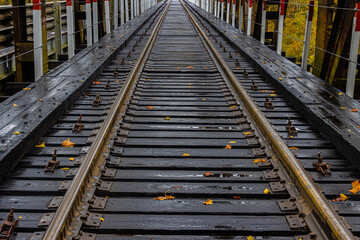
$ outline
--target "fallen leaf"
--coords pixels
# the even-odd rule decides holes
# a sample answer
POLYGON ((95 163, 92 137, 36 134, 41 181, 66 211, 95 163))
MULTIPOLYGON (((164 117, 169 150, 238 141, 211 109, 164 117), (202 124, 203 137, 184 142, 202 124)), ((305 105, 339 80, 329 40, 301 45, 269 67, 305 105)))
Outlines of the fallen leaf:
POLYGON ((61 170, 69 170, 71 168, 61 168, 61 170))
POLYGON ((277 94, 270 94, 270 96, 275 97, 273 96, 277 96, 277 94))
POLYGON ((146 79, 146 81, 150 81, 152 79, 146 79))
POLYGON ((247 240, 254 240, 254 236, 253 238, 251 235, 247 237, 247 240))
POLYGON ((208 199, 202 203, 206 204, 204 205, 209 205, 213 204, 213 200, 209 199, 208 199))
POLYGON ((42 102, 43 100, 44 99, 40 99, 38 100, 42 102))
POLYGON ((19 219, 22 219, 22 216, 19 216, 19 219))
POLYGON ((299 78, 298 78, 299 81, 303 79, 299 78))
POLYGON ((260 162, 266 162, 266 159, 256 159, 252 162, 256 164, 260 162))
POLYGON ((339 92, 338 95, 343 95, 343 93, 341 92, 339 92))
POLYGON ((182 154, 182 156, 187 157, 191 155, 187 153, 183 153, 185 154, 182 154))
POLYGON ((290 147, 289 149, 295 150, 299 150, 299 148, 295 147, 290 147))
POLYGON ((17 107, 18 105, 17 104, 13 104, 12 108, 13 107, 17 107))
POLYGON ((236 67, 235 68, 236 70, 240 70, 242 68, 236 67))
POLYGON ((27 90, 31 90, 31 88, 24 88, 22 89, 26 91, 27 90))
POLYGON ((238 196, 233 196, 233 199, 237 199, 240 200, 242 198, 238 196))
POLYGON ((205 101, 207 99, 203 98, 202 100, 205 101))
POLYGON ((264 191, 264 194, 270 194, 272 192, 270 190, 266 188, 264 191))
POLYGON ((43 143, 40 143, 37 145, 34 146, 40 148, 42 147, 46 147, 45 144, 45 142, 41 142, 43 143))
POLYGON ((170 120, 170 117, 165 117, 164 120, 170 120))
POLYGON ((261 92, 269 92, 266 90, 258 90, 261 92))
POLYGON ((245 132, 242 134, 246 135, 250 135, 252 133, 250 132, 245 132))
POLYGON ((16 135, 20 135, 19 134, 18 130, 17 132, 12 132, 16 135))
POLYGON ((348 109, 345 107, 339 107, 342 109, 348 109))
POLYGON ((354 108, 350 111, 353 112, 358 112, 358 109, 354 108))
POLYGON ((96 81, 92 83, 96 85, 98 85, 102 83, 100 81, 96 81))
POLYGON ((113 81, 117 83, 121 81, 119 80, 115 80, 117 81, 113 81))
POLYGON ((359 191, 360 191, 360 185, 359 180, 355 180, 357 181, 352 182, 352 187, 354 188, 349 190, 349 191, 355 194, 359 191))
POLYGON ((147 109, 153 109, 155 107, 151 106, 147 106, 147 109))
POLYGON ((225 145, 227 146, 223 149, 231 149, 233 147, 230 145, 225 145))
POLYGON ((207 172, 203 174, 203 176, 208 177, 209 176, 213 176, 214 174, 210 172, 207 172))
POLYGON ((232 105, 234 106, 230 106, 230 109, 235 109, 236 107, 236 105, 232 105))
POLYGON ((282 80, 282 78, 280 77, 277 79, 282 80))
POLYGON ((208 69, 208 67, 204 67, 204 69, 208 69))
POLYGON ((69 158, 69 161, 74 161, 74 158, 69 158))
POLYGON ((293 134, 292 136, 291 134, 290 138, 294 138, 293 134))
POLYGON ((69 140, 71 139, 66 139, 68 140, 63 141, 62 146, 65 147, 74 147, 75 143, 73 143, 69 140))
POLYGON ((277 91, 271 91, 271 93, 275 93, 277 91))
POLYGON ((168 192, 171 190, 167 190, 164 195, 165 196, 159 196, 155 198, 152 199, 157 200, 162 200, 160 201, 164 200, 168 200, 175 199, 175 197, 170 195, 167 195, 167 191, 168 192))
POLYGON ((191 69, 195 67, 188 65, 190 66, 187 66, 188 69, 191 69))
POLYGON ((190 88, 191 88, 191 86, 187 87, 190 88))
POLYGON ((235 141, 231 141, 228 143, 232 143, 233 144, 237 142, 235 141))
POLYGON ((239 36, 234 36, 236 38, 239 36))
POLYGON ((340 197, 338 197, 332 200, 333 201, 335 202, 340 201, 345 201, 349 199, 349 197, 344 194, 340 194, 340 197))

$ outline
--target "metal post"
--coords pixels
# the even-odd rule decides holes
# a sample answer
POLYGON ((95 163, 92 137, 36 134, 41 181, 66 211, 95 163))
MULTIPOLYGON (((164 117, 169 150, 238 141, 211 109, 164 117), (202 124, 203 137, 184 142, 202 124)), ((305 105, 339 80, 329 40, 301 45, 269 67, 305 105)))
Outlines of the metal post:
POLYGON ((105 18, 106 32, 107 34, 111 33, 110 19, 110 15, 109 0, 104 0, 105 8, 105 18))
POLYGON ((307 66, 309 53, 310 41, 312 24, 314 9, 314 1, 310 1, 309 6, 307 17, 305 32, 305 36, 303 48, 303 52, 301 66, 304 70, 307 70, 307 66))
POLYGON ((133 9, 134 5, 133 7, 134 3, 134 0, 130 0, 130 16, 132 20, 134 18, 133 9))
POLYGON ((87 46, 91 46, 92 44, 92 33, 91 16, 91 0, 86 0, 86 32, 87 42, 87 46))
POLYGON ((352 33, 351 47, 350 52, 349 67, 348 72, 346 89, 346 93, 348 96, 353 98, 355 86, 356 76, 358 52, 359 51, 360 29, 360 3, 356 3, 356 13, 354 19, 352 33))
POLYGON ((73 15, 73 11, 72 0, 67 0, 66 3, 67 21, 67 38, 68 44, 67 42, 68 48, 68 58, 71 59, 75 54, 75 50, 74 31, 74 26, 73 15))
POLYGON ((224 20, 224 0, 222 0, 221 5, 221 20, 225 21, 224 20))
POLYGON ((234 8, 236 8, 236 4, 235 0, 233 0, 232 11, 232 26, 235 27, 235 13, 236 9, 234 8))
POLYGON ((279 17, 278 28, 277 45, 277 52, 280 56, 281 55, 282 49, 283 30, 284 21, 285 5, 285 0, 281 0, 280 6, 279 17))
POLYGON ((248 18, 247 19, 247 36, 250 36, 251 35, 252 21, 252 9, 253 1, 251 0, 249 0, 248 18))
POLYGON ((226 21, 229 25, 230 23, 230 19, 229 18, 231 9, 230 11, 230 0, 227 1, 226 16, 226 21))
POLYGON ((243 19, 243 7, 242 2, 243 1, 239 0, 239 25, 238 27, 240 31, 242 31, 243 19))
POLYGON ((136 11, 136 15, 139 15, 140 13, 140 1, 138 0, 136 0, 136 7, 137 5, 136 11))
POLYGON ((129 20, 129 11, 128 0, 125 0, 125 22, 128 22, 129 20))
POLYGON ((120 4, 120 24, 123 25, 124 23, 124 0, 119 0, 120 4))
POLYGON ((137 15, 137 0, 134 0, 134 17, 138 16, 137 15))
POLYGON ((114 0, 114 10, 113 8, 114 12, 113 16, 114 18, 114 28, 115 30, 118 26, 119 10, 119 3, 118 1, 120 0, 114 0))
POLYGON ((217 17, 220 18, 220 13, 221 7, 220 9, 221 4, 221 0, 217 0, 217 17))
POLYGON ((217 15, 218 11, 217 13, 217 7, 218 9, 217 4, 218 0, 214 0, 214 13, 215 17, 219 17, 217 15))
POLYGON ((265 43, 265 39, 266 25, 266 11, 267 5, 266 0, 263 0, 263 4, 261 23, 261 32, 260 41, 263 45, 265 43))
POLYGON ((99 29, 98 22, 98 5, 97 0, 93 0, 93 27, 94 39, 94 43, 96 43, 97 42, 99 38, 98 29, 99 29))
POLYGON ((61 33, 61 7, 60 2, 56 1, 54 1, 54 15, 55 33, 55 57, 58 61, 58 54, 59 56, 62 52, 62 48, 61 33))
POLYGON ((34 52, 34 63, 35 77, 35 81, 39 80, 43 74, 43 62, 42 41, 42 35, 41 14, 41 5, 40 0, 34 0, 33 3, 33 38, 34 44, 33 42, 34 52))

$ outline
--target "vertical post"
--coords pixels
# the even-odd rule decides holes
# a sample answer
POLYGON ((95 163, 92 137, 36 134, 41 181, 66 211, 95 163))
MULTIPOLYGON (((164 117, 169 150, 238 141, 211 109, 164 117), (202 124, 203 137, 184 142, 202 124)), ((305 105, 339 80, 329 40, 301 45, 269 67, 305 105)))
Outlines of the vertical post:
POLYGON ((356 13, 354 19, 352 33, 351 46, 350 53, 349 66, 347 78, 346 93, 349 97, 353 98, 355 86, 356 76, 357 62, 359 48, 360 32, 360 3, 356 3, 356 13))
POLYGON ((120 24, 123 25, 124 23, 124 0, 119 0, 120 2, 120 24))
POLYGON ((134 0, 130 0, 130 16, 132 20, 134 18, 133 9, 134 5, 133 7, 134 3, 134 0))
POLYGON ((136 11, 136 15, 139 15, 140 13, 140 1, 138 0, 136 0, 136 7, 137 5, 136 11))
MULTIPOLYGON (((43 74, 48 72, 48 57, 47 38, 47 34, 46 15, 46 1, 44 0, 40 0, 41 2, 41 16, 42 34, 42 46, 43 60, 42 58, 43 64, 43 74)), ((74 38, 75 40, 75 35, 74 38)))
POLYGON ((231 9, 230 11, 230 0, 227 0, 226 16, 226 21, 229 25, 230 23, 230 19, 229 18, 231 9))
POLYGON ((91 0, 86 0, 86 29, 87 45, 88 47, 92 45, 92 33, 91 16, 91 0))
POLYGON ((129 20, 129 11, 128 0, 125 0, 125 22, 128 22, 129 20))
POLYGON ((35 81, 39 80, 43 74, 43 62, 42 41, 42 35, 41 14, 41 5, 40 0, 34 0, 33 3, 33 37, 34 45, 33 43, 34 51, 34 63, 35 81))
POLYGON ((93 0, 93 23, 94 43, 96 43, 98 41, 99 37, 99 33, 98 28, 99 30, 98 19, 98 5, 97 0, 93 0))
POLYGON ((307 17, 305 32, 305 36, 303 48, 303 52, 301 65, 302 69, 307 70, 307 65, 309 53, 310 41, 312 24, 314 9, 314 1, 310 1, 309 6, 307 17))
POLYGON ((218 14, 217 9, 218 8, 217 5, 218 0, 214 0, 214 13, 215 17, 218 17, 217 12, 218 14))
POLYGON ((285 5, 285 0, 281 0, 280 5, 279 17, 278 28, 277 45, 277 52, 280 56, 281 55, 282 49, 283 30, 284 21, 285 5))
POLYGON ((136 11, 137 7, 137 0, 134 0, 134 17, 138 16, 137 15, 137 9, 136 11))
POLYGON ((221 20, 225 21, 224 20, 224 0, 220 0, 222 1, 221 4, 221 20))
POLYGON ((67 35, 68 55, 68 59, 71 59, 75 54, 75 48, 74 33, 73 8, 72 4, 72 0, 67 0, 66 3, 67 21, 67 35))
POLYGON ((114 12, 113 14, 114 20, 114 28, 115 30, 118 26, 119 10, 118 5, 119 7, 119 3, 118 1, 120 0, 114 0, 114 10, 113 8, 114 12))
POLYGON ((260 41, 263 45, 265 43, 265 39, 266 25, 266 11, 267 5, 266 0, 263 0, 262 16, 261 21, 261 32, 260 41))
POLYGON ((253 1, 251 0, 249 0, 248 18, 247 19, 247 36, 250 36, 251 35, 252 21, 252 9, 253 1))
POLYGON ((220 13, 221 7, 220 9, 221 4, 221 0, 217 0, 217 17, 220 18, 220 13))
POLYGON ((240 31, 242 31, 243 21, 243 9, 242 0, 239 0, 239 23, 238 27, 240 31))
POLYGON ((58 56, 62 53, 61 28, 61 7, 60 2, 56 1, 53 2, 54 6, 54 15, 55 33, 55 57, 58 61, 58 56))
POLYGON ((236 6, 236 2, 237 1, 233 0, 232 11, 232 26, 235 27, 235 16, 236 6))
POLYGON ((106 34, 112 33, 111 32, 110 15, 109 0, 104 0, 105 8, 105 20, 106 30, 106 34))

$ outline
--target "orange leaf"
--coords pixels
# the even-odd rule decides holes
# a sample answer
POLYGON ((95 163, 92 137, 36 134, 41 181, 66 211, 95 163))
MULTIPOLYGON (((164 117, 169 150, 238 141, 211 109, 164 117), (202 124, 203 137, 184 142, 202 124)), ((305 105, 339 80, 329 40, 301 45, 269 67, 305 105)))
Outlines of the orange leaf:
POLYGON ((150 81, 152 79, 146 79, 146 81, 150 81))
POLYGON ((147 106, 147 109, 153 109, 155 107, 151 106, 147 106))
POLYGON ((289 149, 295 150, 299 150, 299 148, 295 147, 290 147, 289 149))
POLYGON ((228 108, 232 109, 235 109, 236 107, 236 105, 231 106, 228 108))
POLYGON ((100 81, 96 81, 92 83, 96 85, 98 85, 102 83, 100 81))
POLYGON ((187 66, 188 69, 191 69, 195 67, 188 65, 190 66, 187 66))
POLYGON ((203 176, 208 177, 209 176, 213 176, 214 174, 210 172, 207 172, 203 174, 203 176))
POLYGON ((350 111, 353 112, 358 112, 358 109, 354 108, 350 111))
POLYGON ((152 199, 157 200, 168 200, 175 199, 175 197, 170 195, 166 195, 170 190, 168 190, 165 192, 165 196, 160 196, 152 199))
POLYGON ((208 199, 202 203, 206 204, 204 205, 209 205, 213 204, 213 200, 209 199, 208 199))
POLYGON ((246 135, 250 135, 252 133, 250 132, 245 132, 242 134, 246 135))
POLYGON ((239 199, 240 201, 241 197, 237 196, 233 196, 233 199, 239 199))
POLYGON ((340 197, 338 197, 332 200, 333 201, 335 202, 340 201, 345 201, 349 199, 349 197, 344 194, 340 194, 340 197))
POLYGON ((231 149, 233 147, 230 145, 226 145, 225 149, 231 149))
POLYGON ((353 189, 349 190, 351 192, 355 194, 359 191, 360 191, 360 185, 359 180, 355 180, 357 181, 352 182, 352 185, 353 189))
POLYGON ((256 164, 260 162, 266 162, 266 159, 256 159, 252 162, 256 164))
POLYGON ((46 147, 45 142, 41 142, 43 143, 39 143, 38 145, 35 145, 35 147, 42 148, 42 147, 46 147))
POLYGON ((74 147, 75 143, 73 143, 69 140, 71 139, 66 139, 68 140, 63 141, 62 146, 65 147, 74 147))

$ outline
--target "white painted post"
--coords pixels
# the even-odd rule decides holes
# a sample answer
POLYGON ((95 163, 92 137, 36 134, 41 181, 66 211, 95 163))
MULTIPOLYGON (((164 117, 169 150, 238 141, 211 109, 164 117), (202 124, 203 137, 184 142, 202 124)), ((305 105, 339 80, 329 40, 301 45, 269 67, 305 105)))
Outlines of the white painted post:
POLYGON ((280 56, 281 55, 282 49, 283 30, 284 21, 285 5, 285 0, 281 0, 280 5, 279 17, 278 28, 277 46, 277 52, 280 56))
POLYGON ((243 18, 243 9, 242 0, 239 0, 239 25, 238 27, 241 32, 242 32, 243 18))
POLYGON ((134 0, 130 0, 130 16, 132 20, 134 17, 134 11, 133 13, 134 6, 133 6, 134 4, 134 0))
POLYGON ((230 23, 230 19, 229 18, 231 9, 230 11, 230 0, 227 1, 226 16, 226 21, 229 25, 230 23))
POLYGON ((250 36, 251 35, 252 27, 252 9, 253 1, 251 0, 249 0, 248 16, 247 21, 247 36, 250 36))
POLYGON ((360 31, 360 3, 356 3, 356 13, 354 19, 352 32, 352 36, 350 54, 348 74, 347 78, 346 93, 349 97, 353 98, 355 86, 356 76, 358 53, 359 49, 360 31))
POLYGON ((232 26, 235 27, 235 16, 236 6, 236 2, 237 1, 233 0, 232 11, 232 26))
POLYGON ((118 26, 119 10, 118 5, 119 7, 119 5, 118 1, 120 0, 114 0, 114 10, 113 8, 114 12, 113 14, 114 22, 113 20, 114 24, 114 28, 115 30, 118 26))
POLYGON ((34 52, 34 63, 35 81, 39 80, 43 74, 43 61, 42 40, 42 27, 41 22, 42 24, 41 15, 41 4, 40 0, 34 0, 33 3, 33 38, 34 44, 33 42, 34 52))
POLYGON ((222 1, 221 4, 221 20, 225 21, 224 20, 224 0, 220 0, 222 1))
POLYGON ((307 17, 305 32, 305 36, 303 48, 303 52, 301 65, 302 69, 307 70, 309 52, 310 42, 311 32, 313 16, 314 8, 314 1, 310 1, 309 6, 307 17))
POLYGON ((92 34, 91 11, 91 0, 86 0, 86 31, 87 45, 88 47, 92 45, 92 34))
POLYGON ((128 22, 129 20, 129 11, 128 0, 125 0, 125 22, 128 22))
POLYGON ((110 15, 109 0, 104 0, 105 6, 105 18, 106 34, 112 33, 111 32, 110 15))
POLYGON ((220 18, 221 3, 221 0, 217 0, 217 17, 220 18))
POLYGON ((119 0, 120 2, 120 24, 123 25, 124 23, 124 0, 119 0))
POLYGON ((266 0, 263 0, 262 19, 261 17, 261 32, 260 41, 263 45, 265 43, 265 39, 266 25, 266 11, 267 5, 266 0))
POLYGON ((67 0, 66 3, 67 22, 67 35, 68 55, 68 59, 71 59, 75 54, 74 27, 73 15, 73 11, 72 0, 67 0))
POLYGON ((98 5, 97 0, 93 0, 93 30, 94 36, 93 34, 94 43, 96 43, 99 39, 99 35, 98 28, 99 30, 98 21, 98 5))
POLYGON ((136 0, 136 7, 137 5, 136 10, 136 15, 139 15, 140 13, 140 1, 138 0, 136 0))

